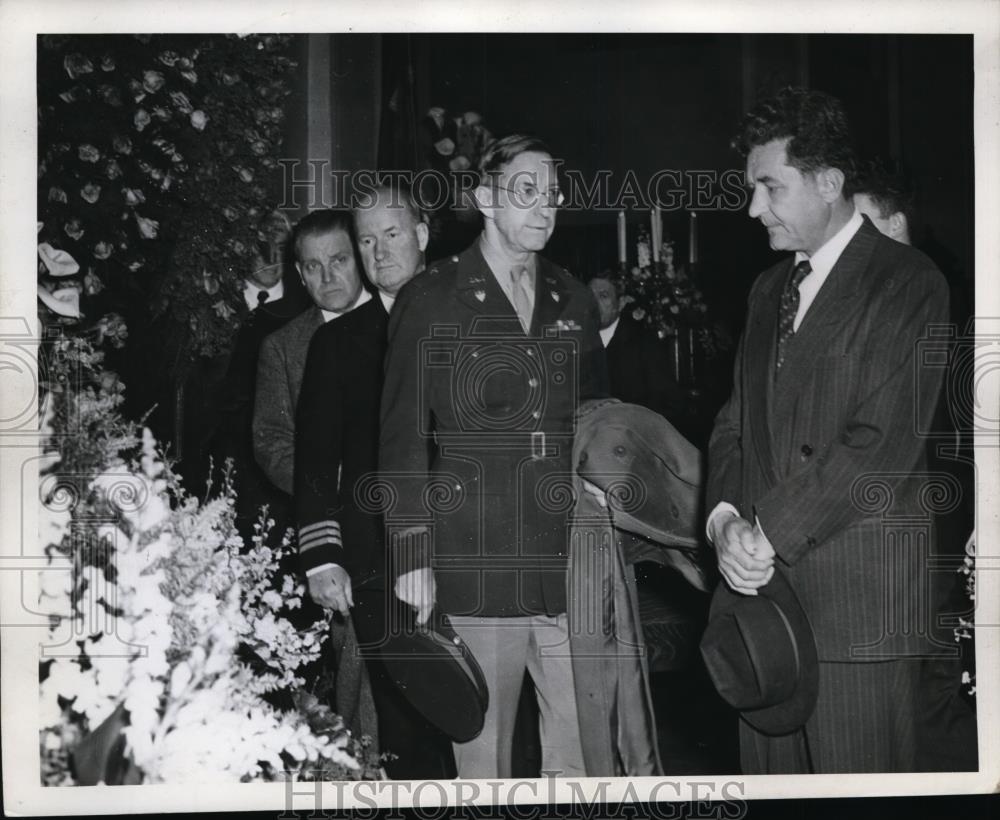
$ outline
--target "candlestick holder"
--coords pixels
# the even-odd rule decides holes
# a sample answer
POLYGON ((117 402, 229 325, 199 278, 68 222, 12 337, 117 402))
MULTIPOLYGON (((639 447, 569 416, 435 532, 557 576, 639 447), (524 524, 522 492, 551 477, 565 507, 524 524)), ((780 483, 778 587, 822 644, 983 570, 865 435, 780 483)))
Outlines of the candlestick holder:
POLYGON ((701 377, 701 363, 710 352, 706 347, 713 338, 707 320, 707 306, 693 279, 691 265, 675 267, 675 243, 665 234, 662 239, 658 261, 654 261, 651 246, 651 234, 641 226, 636 243, 636 265, 618 263, 617 276, 625 304, 623 311, 636 321, 651 329, 667 347, 669 364, 674 380, 691 394, 696 395, 701 377))

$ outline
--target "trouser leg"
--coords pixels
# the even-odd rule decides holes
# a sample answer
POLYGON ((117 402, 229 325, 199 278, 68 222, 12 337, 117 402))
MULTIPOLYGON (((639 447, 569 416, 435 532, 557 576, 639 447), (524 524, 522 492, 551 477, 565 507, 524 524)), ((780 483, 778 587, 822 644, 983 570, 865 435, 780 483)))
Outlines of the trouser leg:
POLYGON ((531 619, 526 617, 488 618, 449 616, 452 626, 469 648, 479 664, 489 690, 489 703, 482 732, 469 742, 453 744, 459 778, 509 778, 511 773, 511 750, 518 703, 531 637, 531 619))
POLYGON ((534 683, 539 705, 543 772, 562 777, 586 777, 577 710, 566 613, 556 616, 536 616, 531 619, 531 640, 528 650, 528 670, 534 683))

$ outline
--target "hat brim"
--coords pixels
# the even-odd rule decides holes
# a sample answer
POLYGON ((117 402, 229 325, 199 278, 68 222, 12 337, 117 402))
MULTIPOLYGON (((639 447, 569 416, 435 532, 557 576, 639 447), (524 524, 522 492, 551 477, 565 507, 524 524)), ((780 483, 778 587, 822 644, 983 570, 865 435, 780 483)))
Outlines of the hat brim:
POLYGON ((469 649, 448 624, 446 616, 438 616, 430 629, 411 627, 389 636, 381 647, 381 658, 387 673, 408 700, 426 719, 454 742, 466 742, 476 737, 482 730, 488 705, 488 689, 480 667, 469 649))
MULTIPOLYGON (((776 565, 774 573, 768 584, 758 589, 758 595, 766 597, 780 607, 796 638, 800 673, 792 695, 780 703, 763 708, 741 710, 742 717, 759 732, 774 736, 789 734, 805 724, 815 708, 819 686, 819 668, 818 653, 813 632, 806 613, 788 580, 776 565)), ((709 614, 710 621, 736 609, 746 597, 731 590, 725 582, 721 580, 713 597, 709 614)))

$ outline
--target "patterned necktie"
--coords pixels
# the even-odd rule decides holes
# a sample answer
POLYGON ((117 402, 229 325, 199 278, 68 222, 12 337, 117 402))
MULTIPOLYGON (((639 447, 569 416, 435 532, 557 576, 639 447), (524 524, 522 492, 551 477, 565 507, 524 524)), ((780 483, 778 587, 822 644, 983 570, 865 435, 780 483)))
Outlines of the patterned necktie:
POLYGON ((532 310, 531 301, 526 290, 526 286, 529 273, 525 266, 515 266, 511 271, 513 305, 524 330, 526 334, 530 332, 532 317, 532 310))
POLYGON ((781 296, 779 315, 777 357, 776 367, 780 370, 784 360, 787 341, 794 335, 794 322, 799 306, 799 287, 802 281, 808 276, 812 269, 809 261, 805 260, 795 266, 792 277, 784 289, 781 296))

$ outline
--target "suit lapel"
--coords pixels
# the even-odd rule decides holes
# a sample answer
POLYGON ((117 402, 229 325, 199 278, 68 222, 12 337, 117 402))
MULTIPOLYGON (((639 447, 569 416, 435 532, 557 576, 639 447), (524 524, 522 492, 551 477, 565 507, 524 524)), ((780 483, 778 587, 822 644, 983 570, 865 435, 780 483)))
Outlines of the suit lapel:
POLYGON ((359 356, 381 363, 383 357, 388 316, 380 296, 376 293, 369 302, 356 309, 358 315, 342 335, 346 337, 347 344, 353 348, 359 356))
POLYGON ((781 378, 784 389, 794 390, 795 385, 802 384, 817 359, 827 350, 834 327, 856 312, 856 302, 864 297, 863 278, 879 235, 876 229, 866 220, 841 254, 816 296, 795 335, 795 344, 791 345, 783 364, 781 378))
POLYGON ((777 323, 781 292, 792 266, 793 259, 778 272, 760 293, 760 307, 756 310, 746 331, 745 358, 747 364, 745 389, 751 411, 749 423, 751 436, 763 472, 769 485, 776 483, 771 425, 771 410, 774 401, 773 388, 775 364, 777 323))

